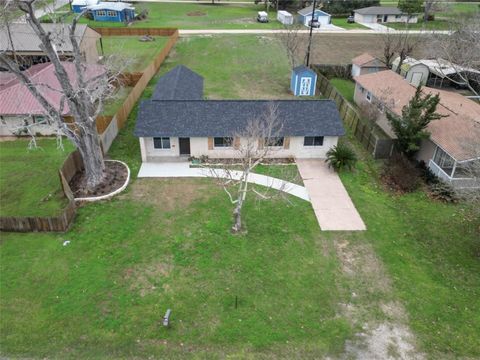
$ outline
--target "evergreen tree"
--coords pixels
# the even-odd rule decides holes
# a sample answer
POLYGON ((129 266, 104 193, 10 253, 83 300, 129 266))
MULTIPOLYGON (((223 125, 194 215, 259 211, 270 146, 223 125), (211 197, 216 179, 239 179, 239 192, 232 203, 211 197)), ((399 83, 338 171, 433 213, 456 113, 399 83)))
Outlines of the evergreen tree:
POLYGON ((411 159, 419 149, 421 140, 429 137, 430 135, 426 129, 429 123, 434 120, 440 119, 444 116, 436 112, 436 109, 440 99, 438 94, 433 96, 430 94, 423 96, 420 85, 418 86, 414 97, 410 100, 409 104, 403 107, 401 117, 387 112, 387 117, 397 138, 397 143, 401 152, 411 159))

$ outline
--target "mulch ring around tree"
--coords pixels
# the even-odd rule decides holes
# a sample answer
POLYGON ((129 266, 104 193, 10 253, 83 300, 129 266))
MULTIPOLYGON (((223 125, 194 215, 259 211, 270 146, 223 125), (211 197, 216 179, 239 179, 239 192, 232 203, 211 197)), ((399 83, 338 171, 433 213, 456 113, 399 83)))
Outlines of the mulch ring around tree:
POLYGON ((208 15, 204 12, 200 11, 195 11, 187 13, 187 16, 204 16, 208 15))
POLYGON ((80 172, 73 176, 73 177, 69 184, 75 198, 92 197, 107 195, 122 187, 126 182, 128 174, 128 170, 125 165, 120 162, 114 161, 105 161, 105 177, 103 182, 92 192, 87 192, 86 187, 86 179, 84 171, 80 172))

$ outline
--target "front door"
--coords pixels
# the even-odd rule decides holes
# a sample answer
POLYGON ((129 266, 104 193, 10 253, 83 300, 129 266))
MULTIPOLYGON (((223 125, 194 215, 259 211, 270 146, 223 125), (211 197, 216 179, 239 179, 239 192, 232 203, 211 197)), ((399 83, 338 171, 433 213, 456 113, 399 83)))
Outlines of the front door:
POLYGON ((186 155, 184 156, 190 155, 190 138, 179 138, 179 147, 180 155, 186 155))

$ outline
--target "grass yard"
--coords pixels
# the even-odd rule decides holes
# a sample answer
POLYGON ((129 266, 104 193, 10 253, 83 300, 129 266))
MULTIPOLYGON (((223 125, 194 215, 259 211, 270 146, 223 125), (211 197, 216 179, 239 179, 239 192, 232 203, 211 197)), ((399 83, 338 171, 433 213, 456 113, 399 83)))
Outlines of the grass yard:
MULTIPOLYGON (((281 28, 282 24, 276 21, 276 12, 272 10, 269 13, 270 22, 265 24, 258 23, 256 20, 257 12, 264 10, 264 6, 260 5, 230 4, 217 4, 213 5, 209 4, 179 3, 135 3, 136 13, 140 13, 144 9, 148 10, 148 16, 146 20, 138 21, 132 24, 132 27, 177 27, 181 29, 270 29, 281 28)), ((93 27, 121 27, 126 26, 122 23, 108 22, 98 22, 82 18, 80 23, 86 23, 93 27)))
POLYGON ((55 140, 45 139, 37 139, 38 149, 28 150, 28 140, 4 141, 0 142, 0 197, 1 201, 0 216, 47 216, 56 215, 66 205, 66 201, 63 197, 59 179, 58 170, 69 153, 73 149, 68 141, 64 140, 65 151, 57 149, 55 140))
POLYGON ((436 20, 425 22, 423 20, 419 19, 417 23, 408 24, 408 26, 403 23, 389 23, 385 26, 399 30, 406 30, 404 29, 413 30, 420 30, 424 29, 431 30, 446 30, 450 29, 450 25, 448 21, 444 20, 436 20))
POLYGON ((354 104, 354 98, 355 84, 353 81, 341 78, 331 78, 330 82, 344 98, 352 104, 354 104))
POLYGON ((338 26, 344 28, 348 30, 355 29, 368 29, 368 28, 360 24, 356 23, 348 23, 346 17, 338 18, 332 17, 331 19, 331 23, 336 26, 338 26))
MULTIPOLYGON (((342 173, 341 178, 368 228, 366 232, 320 232, 310 204, 292 197, 291 204, 278 200, 261 202, 248 198, 244 215, 249 232, 239 237, 230 235, 231 207, 224 192, 206 179, 135 179, 141 162, 138 141, 133 135, 136 107, 108 154, 125 161, 131 166, 133 178, 127 192, 109 202, 88 205, 80 209, 73 228, 67 234, 35 234, 3 233, 0 245, 0 349, 3 357, 73 358, 287 358, 357 358, 371 338, 355 337, 366 326, 372 330, 408 325, 413 330, 418 349, 432 359, 480 358, 480 306, 479 219, 472 218, 467 206, 433 202, 421 192, 400 196, 387 193, 379 181, 379 166, 350 139, 361 159, 354 173, 342 173), (167 330, 160 325, 166 308, 173 308, 172 327, 167 330), (71 241, 69 246, 61 246, 66 239, 71 241)), ((226 49, 233 48, 231 57, 218 56, 230 69, 219 68, 217 73, 202 60, 191 59, 196 52, 199 58, 226 53, 203 37, 179 42, 164 71, 187 60, 199 69, 204 69, 209 96, 240 96, 248 92, 251 83, 240 79, 252 77, 253 68, 235 62, 236 47, 245 46, 247 55, 272 43, 258 37, 218 38, 226 49), (234 81, 238 87, 222 92, 234 81), (195 48, 188 52, 188 42, 195 48)), ((143 96, 150 96, 154 79, 143 96)), ((278 169, 270 168, 264 171, 274 174, 278 169)))
POLYGON ((130 92, 132 89, 132 87, 120 87, 112 98, 107 100, 104 105, 104 109, 103 110, 102 115, 107 116, 111 116, 115 115, 118 110, 128 96, 130 92))
MULTIPOLYGON (((118 55, 125 59, 127 66, 126 71, 133 72, 140 72, 144 70, 164 47, 168 40, 168 37, 162 37, 158 36, 154 37, 155 41, 147 42, 138 41, 140 37, 132 36, 105 36, 102 37, 103 51, 104 55, 118 55)), ((99 41, 97 44, 99 54, 102 54, 100 43, 99 41)))
POLYGON ((164 74, 178 64, 182 64, 197 72, 205 78, 205 96, 211 99, 276 99, 280 98, 287 99, 295 98, 289 93, 290 77, 290 66, 286 58, 285 52, 279 40, 269 36, 235 35, 221 35, 213 37, 209 36, 181 38, 160 70, 160 74, 164 74))

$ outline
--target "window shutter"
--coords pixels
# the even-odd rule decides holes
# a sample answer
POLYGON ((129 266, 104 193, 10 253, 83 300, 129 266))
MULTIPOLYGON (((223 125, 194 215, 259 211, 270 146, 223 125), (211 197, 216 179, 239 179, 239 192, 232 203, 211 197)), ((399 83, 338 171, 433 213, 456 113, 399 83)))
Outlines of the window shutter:
POLYGON ((234 149, 239 149, 240 147, 240 137, 236 137, 235 136, 233 145, 234 149))
POLYGON ((290 139, 289 137, 285 137, 284 140, 284 149, 289 149, 290 145, 290 139))
POLYGON ((213 150, 214 146, 214 141, 213 137, 209 137, 208 140, 208 150, 213 150))
POLYGON ((259 138, 258 141, 258 149, 261 150, 264 148, 264 140, 263 138, 259 138))

